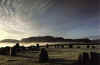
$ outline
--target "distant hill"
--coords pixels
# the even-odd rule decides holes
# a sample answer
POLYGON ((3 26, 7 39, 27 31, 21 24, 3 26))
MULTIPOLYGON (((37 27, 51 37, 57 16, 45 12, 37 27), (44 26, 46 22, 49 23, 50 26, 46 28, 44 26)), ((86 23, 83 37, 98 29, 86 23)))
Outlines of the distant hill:
POLYGON ((64 39, 63 37, 59 37, 47 36, 40 36, 38 37, 32 37, 24 38, 20 40, 12 39, 5 39, 0 41, 1 42, 8 42, 12 43, 23 42, 27 43, 34 42, 91 42, 91 40, 87 38, 79 39, 64 39))
POLYGON ((49 36, 43 36, 39 37, 34 37, 24 38, 19 42, 61 42, 65 41, 65 39, 61 37, 57 37, 49 36))
POLYGON ((1 40, 0 42, 5 43, 3 42, 15 43, 19 42, 19 40, 13 39, 3 39, 5 40, 1 40))
POLYGON ((34 37, 24 38, 19 42, 69 42, 67 41, 72 42, 91 42, 91 40, 87 38, 79 39, 64 39, 63 37, 59 37, 47 36, 42 36, 40 37, 34 37))

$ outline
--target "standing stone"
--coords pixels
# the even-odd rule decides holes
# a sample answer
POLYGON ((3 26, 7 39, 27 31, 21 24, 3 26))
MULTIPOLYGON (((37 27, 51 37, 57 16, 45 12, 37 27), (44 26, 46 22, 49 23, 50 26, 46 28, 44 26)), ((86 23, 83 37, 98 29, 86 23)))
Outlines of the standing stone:
POLYGON ((47 43, 46 48, 49 48, 49 45, 47 43))
POLYGON ((90 58, 88 53, 85 52, 79 56, 79 63, 82 65, 89 65, 90 63, 90 58))
POLYGON ((71 44, 69 44, 69 48, 73 48, 73 45, 71 44))
POLYGON ((20 47, 19 43, 16 43, 16 45, 14 47, 10 49, 11 53, 10 55, 12 56, 16 56, 16 54, 20 51, 20 47))
POLYGON ((48 60, 48 53, 46 49, 44 48, 42 48, 41 51, 39 59, 40 62, 47 62, 48 60))
POLYGON ((91 57, 91 65, 100 65, 100 64, 99 61, 100 63, 99 57, 100 57, 96 52, 92 52, 90 53, 91 57))
POLYGON ((92 49, 95 49, 95 46, 92 46, 92 49))

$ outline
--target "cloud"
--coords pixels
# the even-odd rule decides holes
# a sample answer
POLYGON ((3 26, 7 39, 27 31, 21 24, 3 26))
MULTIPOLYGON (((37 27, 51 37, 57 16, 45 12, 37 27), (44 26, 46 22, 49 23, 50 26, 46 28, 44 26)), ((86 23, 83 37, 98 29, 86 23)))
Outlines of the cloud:
MULTIPOLYGON (((97 19, 99 15, 98 14, 100 11, 99 3, 98 1, 100 0, 58 0, 60 1, 56 0, 0 0, 0 27, 1 31, 8 32, 7 34, 2 34, 5 35, 13 35, 10 38, 13 36, 23 36, 20 38, 24 37, 27 33, 27 36, 31 36, 31 35, 35 36, 42 35, 53 35, 58 36, 56 35, 64 36, 64 38, 67 34, 71 33, 71 37, 72 37, 77 33, 82 34, 78 36, 75 37, 80 37, 81 35, 83 36, 90 32, 90 33, 97 31, 100 23, 98 23, 97 19), (76 32, 78 31, 82 31, 85 33, 80 32, 76 32), (91 31, 91 28, 93 28, 92 32, 89 31, 91 31), (88 31, 83 30, 85 29, 88 29, 88 31), (92 23, 95 22, 97 23, 92 23)), ((69 38, 69 35, 68 36, 69 38)))

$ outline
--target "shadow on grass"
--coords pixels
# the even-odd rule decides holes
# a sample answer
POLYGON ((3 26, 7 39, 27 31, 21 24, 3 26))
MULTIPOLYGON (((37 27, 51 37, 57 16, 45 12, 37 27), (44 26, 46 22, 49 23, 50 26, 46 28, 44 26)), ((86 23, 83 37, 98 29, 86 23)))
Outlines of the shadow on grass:
POLYGON ((74 60, 66 60, 62 58, 56 58, 54 59, 49 59, 48 63, 50 63, 52 65, 78 65, 76 62, 78 61, 74 60))

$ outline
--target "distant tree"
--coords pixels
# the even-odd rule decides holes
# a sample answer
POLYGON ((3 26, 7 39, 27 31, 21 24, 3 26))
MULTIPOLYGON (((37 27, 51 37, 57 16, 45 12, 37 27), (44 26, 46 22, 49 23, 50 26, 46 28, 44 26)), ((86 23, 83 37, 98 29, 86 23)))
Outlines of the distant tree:
POLYGON ((17 47, 15 48, 19 48, 20 46, 18 42, 15 46, 17 47))
POLYGON ((44 48, 42 48, 41 51, 39 58, 39 61, 42 62, 47 62, 48 60, 48 53, 46 49, 44 48))
POLYGON ((40 48, 39 44, 37 44, 36 47, 39 48, 40 48))
POLYGON ((84 38, 80 39, 74 39, 74 41, 79 42, 91 43, 90 42, 92 41, 88 38, 84 38))
POLYGON ((92 46, 93 49, 95 49, 95 46, 92 46))
POLYGON ((88 46, 87 44, 87 48, 90 48, 89 44, 88 46))
POLYGON ((21 48, 22 50, 26 50, 24 46, 21 46, 21 48))

